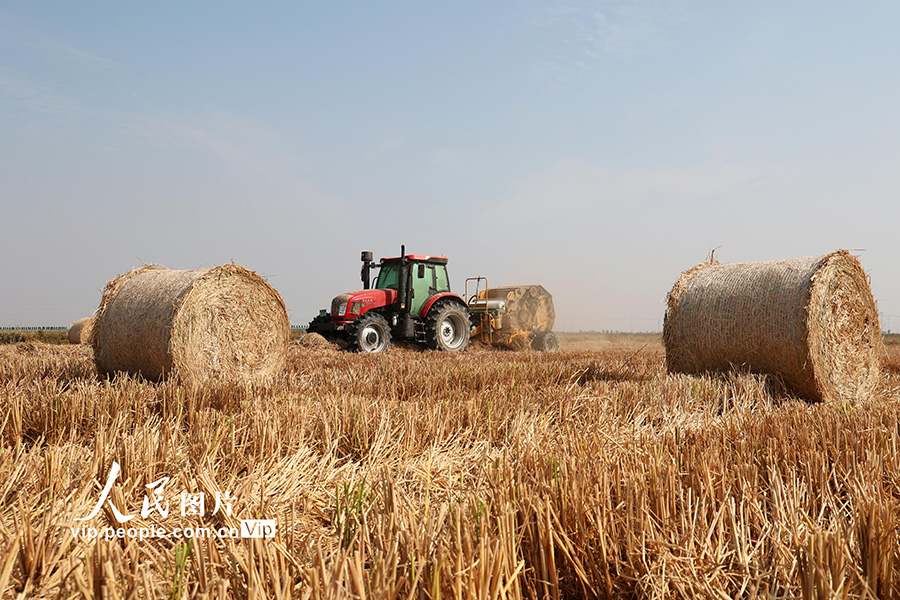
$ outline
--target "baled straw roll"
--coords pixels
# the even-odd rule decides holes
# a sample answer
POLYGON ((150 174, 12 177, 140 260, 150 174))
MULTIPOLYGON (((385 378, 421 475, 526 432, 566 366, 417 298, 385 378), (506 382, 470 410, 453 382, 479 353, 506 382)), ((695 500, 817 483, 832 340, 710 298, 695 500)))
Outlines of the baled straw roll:
POLYGON ((86 317, 76 320, 70 327, 68 331, 68 339, 71 344, 76 344, 87 343, 94 323, 94 317, 86 317))
POLYGON ((289 318, 280 295, 259 275, 238 265, 229 264, 206 269, 178 270, 149 266, 121 275, 107 284, 98 310, 91 342, 99 372, 107 374, 118 372, 139 373, 147 379, 157 380, 171 374, 188 383, 225 382, 248 384, 265 384, 284 368, 290 334, 289 318))
POLYGON ((665 317, 664 340, 668 371, 693 374, 732 369, 742 369, 776 376, 799 395, 814 401, 861 398, 871 392, 879 380, 882 343, 878 315, 867 277, 858 260, 842 249, 828 255, 794 259, 722 265, 715 261, 703 263, 684 272, 674 285, 669 295, 665 317))

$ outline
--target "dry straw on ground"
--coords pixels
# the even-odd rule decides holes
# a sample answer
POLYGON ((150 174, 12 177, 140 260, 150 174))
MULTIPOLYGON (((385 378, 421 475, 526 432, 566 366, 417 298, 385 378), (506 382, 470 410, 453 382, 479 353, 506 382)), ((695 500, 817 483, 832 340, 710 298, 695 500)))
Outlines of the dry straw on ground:
POLYGON ((289 319, 282 298, 261 276, 238 265, 229 264, 206 269, 178 270, 149 266, 126 273, 109 282, 105 288, 91 340, 98 371, 107 374, 117 372, 139 373, 145 378, 156 380, 170 374, 192 383, 217 382, 266 383, 284 367, 290 332, 289 319))
POLYGON ((900 599, 900 344, 890 346, 885 376, 877 393, 854 405, 803 402, 772 393, 763 376, 741 373, 696 378, 666 374, 662 344, 652 340, 604 341, 603 350, 569 350, 564 347, 559 353, 512 352, 440 353, 399 348, 377 355, 314 350, 292 343, 285 375, 268 388, 249 393, 237 385, 228 394, 169 380, 157 384, 130 377, 98 381, 86 346, 0 345, 0 599, 59 599, 355 600, 726 599, 900 599), (210 535, 89 538, 71 528, 150 528, 211 528, 210 535), (275 538, 235 539, 217 531, 246 519, 275 520, 275 538), (122 467, 102 511, 84 522, 99 500, 114 460, 122 467), (159 490, 170 511, 142 510, 152 484, 170 478, 159 490), (206 514, 185 514, 181 494, 205 494, 206 514), (216 492, 231 491, 232 513, 214 512, 216 492), (134 517, 121 526, 110 507, 134 517))
POLYGON ((880 378, 880 360, 883 351, 878 316, 867 276, 856 258, 842 250, 827 255, 785 260, 722 265, 715 261, 706 262, 685 271, 675 283, 668 298, 664 330, 667 366, 670 371, 693 374, 737 368, 776 376, 799 395, 814 401, 862 398, 873 390, 880 378))
POLYGON ((90 333, 94 324, 94 317, 86 317, 76 320, 71 326, 68 331, 68 339, 71 344, 76 344, 87 343, 90 337, 90 333))

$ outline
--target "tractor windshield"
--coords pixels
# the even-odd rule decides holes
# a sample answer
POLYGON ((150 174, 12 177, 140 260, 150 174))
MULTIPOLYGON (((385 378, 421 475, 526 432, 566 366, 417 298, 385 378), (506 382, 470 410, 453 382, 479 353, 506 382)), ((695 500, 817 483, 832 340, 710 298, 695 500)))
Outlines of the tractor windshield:
POLYGON ((398 285, 399 263, 388 263, 382 265, 377 279, 375 285, 375 289, 398 289, 398 285))

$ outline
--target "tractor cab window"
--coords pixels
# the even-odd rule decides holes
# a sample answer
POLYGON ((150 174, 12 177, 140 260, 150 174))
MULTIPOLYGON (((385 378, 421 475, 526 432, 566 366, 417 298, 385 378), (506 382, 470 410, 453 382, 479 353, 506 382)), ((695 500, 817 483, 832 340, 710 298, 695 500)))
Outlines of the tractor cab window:
POLYGON ((446 266, 444 265, 437 265, 434 267, 436 280, 435 281, 435 288, 438 293, 451 291, 446 266))
POLYGON ((398 282, 399 264, 386 264, 381 267, 375 286, 376 289, 398 289, 398 282))
POLYGON ((411 314, 418 316, 428 298, 435 293, 435 286, 434 265, 423 263, 418 263, 411 266, 412 277, 411 294, 409 302, 411 314))

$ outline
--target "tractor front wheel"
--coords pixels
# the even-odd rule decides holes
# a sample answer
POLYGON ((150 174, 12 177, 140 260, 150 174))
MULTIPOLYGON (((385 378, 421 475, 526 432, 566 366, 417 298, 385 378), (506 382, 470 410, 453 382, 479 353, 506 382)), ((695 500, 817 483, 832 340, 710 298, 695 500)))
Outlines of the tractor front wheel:
POLYGON ((325 326, 331 322, 330 316, 320 314, 315 317, 309 324, 307 328, 307 333, 317 333, 321 334, 325 330, 325 326))
POLYGON ((334 342, 342 338, 336 334, 331 326, 331 317, 328 315, 323 315, 319 314, 309 323, 306 334, 318 334, 327 340, 334 342))
POLYGON ((428 346, 433 349, 451 352, 460 352, 465 350, 469 343, 471 328, 471 324, 468 312, 460 304, 453 302, 443 302, 431 308, 426 319, 426 335, 428 346))
POLYGON ((391 341, 390 329, 385 318, 375 313, 368 313, 358 318, 351 327, 349 333, 350 350, 357 352, 364 352, 373 353, 386 351, 391 341))

